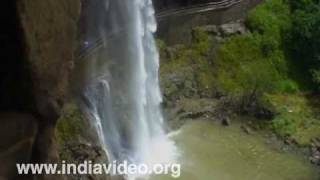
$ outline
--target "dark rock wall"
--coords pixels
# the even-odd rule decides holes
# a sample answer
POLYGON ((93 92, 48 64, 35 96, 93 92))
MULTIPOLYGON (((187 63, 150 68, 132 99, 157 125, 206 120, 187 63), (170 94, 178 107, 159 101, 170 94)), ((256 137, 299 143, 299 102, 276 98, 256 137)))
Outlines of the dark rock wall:
MULTIPOLYGON (((77 24, 80 13, 80 0, 4 0, 0 8, 0 17, 2 26, 0 30, 1 49, 0 56, 1 60, 0 73, 0 160, 0 179, 23 179, 28 177, 17 176, 15 163, 30 162, 54 162, 57 158, 57 153, 54 139, 56 122, 59 117, 62 108, 69 98, 68 91, 69 79, 69 75, 73 67, 73 63, 74 59, 73 55, 76 47, 77 24)), ((47 176, 39 179, 62 179, 62 177, 47 176)))
POLYGON ((0 36, 1 43, 0 54, 1 63, 0 68, 0 146, 0 179, 13 179, 16 175, 15 163, 20 162, 29 162, 32 160, 33 150, 36 135, 38 131, 38 124, 32 113, 35 109, 35 106, 33 94, 33 84, 31 80, 31 71, 26 57, 25 44, 23 30, 20 24, 16 1, 9 0, 5 0, 0 7, 0 17, 1 21, 0 36))
POLYGON ((0 16, 2 27, 1 25, 0 32, 1 50, 0 57, 1 61, 0 70, 0 109, 8 111, 9 110, 17 110, 24 111, 32 109, 32 85, 30 82, 31 79, 30 74, 26 60, 24 56, 25 55, 24 48, 24 39, 20 25, 18 19, 17 9, 15 1, 5 0, 0 8, 0 16))
POLYGON ((47 120, 56 119, 57 112, 52 112, 58 109, 57 108, 63 104, 66 99, 68 87, 69 74, 73 67, 73 55, 76 45, 77 24, 80 13, 80 4, 79 0, 31 0, 19 0, 19 12, 26 41, 28 62, 31 67, 32 80, 34 84, 34 93, 36 101, 37 109, 41 116, 47 120))
MULTIPOLYGON (((55 162, 58 158, 57 149, 54 138, 56 122, 60 116, 61 110, 69 98, 68 94, 69 76, 73 68, 74 57, 74 53, 76 46, 77 24, 80 13, 80 0, 31 0, 19 0, 18 5, 19 17, 22 25, 23 33, 25 37, 25 43, 28 63, 30 66, 31 78, 34 86, 33 91, 35 102, 35 113, 38 120, 39 131, 37 134, 33 152, 33 160, 37 162, 55 162)), ((50 179, 55 177, 44 176, 43 179, 50 179)))

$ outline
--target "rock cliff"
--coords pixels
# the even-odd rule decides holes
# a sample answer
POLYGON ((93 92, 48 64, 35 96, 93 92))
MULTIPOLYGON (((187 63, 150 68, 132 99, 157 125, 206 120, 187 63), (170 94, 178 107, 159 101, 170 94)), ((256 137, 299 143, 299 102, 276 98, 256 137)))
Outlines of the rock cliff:
MULTIPOLYGON (((0 142, 0 179, 24 179, 16 174, 15 163, 30 162, 53 162, 58 159, 54 136, 56 122, 60 115, 61 109, 68 100, 68 94, 69 74, 73 67, 74 56, 73 56, 76 45, 77 24, 80 13, 80 0, 70 0, 66 1, 62 0, 35 0, 31 1, 25 0, 20 0, 14 1, 8 0, 3 2, 1 9, 1 19, 5 23, 0 35, 4 48, 1 48, 1 58, 3 63, 0 68, 0 117, 1 125, 0 129, 1 135, 0 142)), ((55 177, 42 177, 48 179, 55 177)))

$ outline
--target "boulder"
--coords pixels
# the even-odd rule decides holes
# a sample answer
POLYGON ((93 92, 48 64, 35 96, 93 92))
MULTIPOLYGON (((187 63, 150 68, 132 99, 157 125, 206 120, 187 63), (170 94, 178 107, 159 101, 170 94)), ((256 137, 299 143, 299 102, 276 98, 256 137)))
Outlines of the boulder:
POLYGON ((231 120, 227 117, 223 117, 221 121, 222 125, 225 126, 229 126, 231 124, 231 120))
POLYGON ((243 125, 240 127, 243 131, 244 132, 247 134, 252 134, 252 129, 249 127, 245 125, 243 125))
POLYGON ((219 30, 218 26, 214 25, 205 25, 207 26, 202 26, 203 30, 210 35, 214 35, 219 36, 221 35, 219 30))
POLYGON ((246 31, 246 29, 244 25, 238 22, 234 22, 236 23, 232 23, 224 24, 220 26, 219 25, 219 30, 222 36, 225 37, 232 35, 239 34, 244 34, 246 31))

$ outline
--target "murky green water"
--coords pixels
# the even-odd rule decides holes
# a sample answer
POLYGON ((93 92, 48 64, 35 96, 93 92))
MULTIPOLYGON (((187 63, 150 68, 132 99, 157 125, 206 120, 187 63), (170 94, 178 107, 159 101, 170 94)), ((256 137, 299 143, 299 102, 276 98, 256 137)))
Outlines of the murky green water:
MULTIPOLYGON (((184 180, 319 180, 319 170, 312 166, 305 160, 301 157, 290 153, 284 153, 268 145, 262 137, 258 135, 248 135, 242 132, 240 128, 235 125, 230 127, 225 128, 208 121, 195 121, 189 123, 182 127, 181 131, 175 135, 173 137, 181 151, 180 163, 182 164, 182 173, 179 179, 184 180)), ((169 176, 156 176, 150 178, 153 180, 168 180, 173 178, 169 176)))

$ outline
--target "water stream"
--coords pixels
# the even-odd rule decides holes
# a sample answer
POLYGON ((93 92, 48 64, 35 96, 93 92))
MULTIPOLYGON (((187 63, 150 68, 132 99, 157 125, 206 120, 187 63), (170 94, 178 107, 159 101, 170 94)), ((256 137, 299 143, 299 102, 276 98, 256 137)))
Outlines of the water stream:
MULTIPOLYGON (((191 122, 183 126, 180 131, 169 138, 164 130, 164 122, 160 107, 162 99, 160 94, 158 73, 159 65, 159 55, 154 41, 153 34, 156 30, 154 11, 151 0, 103 0, 89 2, 93 3, 100 2, 94 5, 89 12, 94 18, 88 17, 85 46, 90 46, 95 44, 97 39, 101 39, 100 48, 93 50, 83 62, 81 77, 79 77, 84 83, 82 94, 83 103, 86 111, 92 119, 99 135, 99 139, 110 161, 127 161, 138 164, 170 163, 175 162, 177 155, 176 143, 180 153, 178 161, 182 164, 182 173, 180 179, 188 180, 317 180, 320 172, 303 159, 296 155, 276 151, 264 143, 263 139, 258 136, 249 136, 240 131, 238 127, 223 128, 206 121, 191 122)), ((152 176, 150 180, 164 180, 173 179, 169 176, 152 176)))
MULTIPOLYGON (((156 30, 156 24, 152 2, 151 0, 105 0, 102 8, 97 13, 104 17, 98 23, 98 35, 102 40, 102 46, 99 50, 98 57, 91 57, 86 68, 86 79, 85 88, 83 92, 83 98, 86 105, 86 112, 92 116, 101 141, 110 161, 127 161, 138 164, 141 163, 151 165, 155 163, 164 163, 173 161, 175 157, 175 147, 172 141, 169 140, 163 129, 163 119, 160 107, 162 99, 159 84, 158 70, 159 68, 159 56, 154 39, 153 34, 156 30)), ((90 39, 85 43, 90 45, 90 39)))

